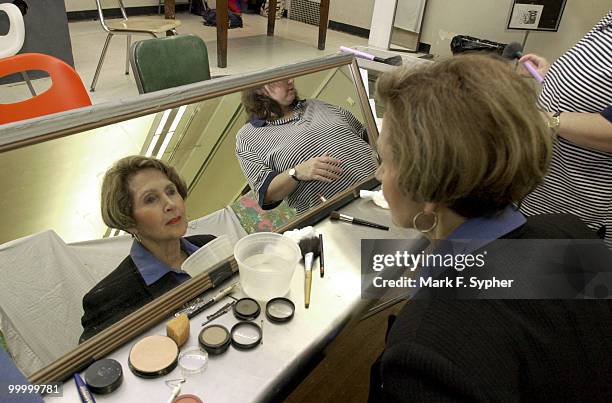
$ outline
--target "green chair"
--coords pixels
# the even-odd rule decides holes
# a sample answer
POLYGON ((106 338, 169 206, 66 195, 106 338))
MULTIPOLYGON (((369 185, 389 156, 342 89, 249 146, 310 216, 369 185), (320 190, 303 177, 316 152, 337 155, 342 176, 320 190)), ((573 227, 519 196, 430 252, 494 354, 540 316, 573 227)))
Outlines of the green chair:
POLYGON ((133 44, 131 49, 130 60, 138 90, 141 94, 198 82, 211 79, 207 49, 204 42, 200 37, 193 35, 177 35, 166 37, 143 40, 133 44))

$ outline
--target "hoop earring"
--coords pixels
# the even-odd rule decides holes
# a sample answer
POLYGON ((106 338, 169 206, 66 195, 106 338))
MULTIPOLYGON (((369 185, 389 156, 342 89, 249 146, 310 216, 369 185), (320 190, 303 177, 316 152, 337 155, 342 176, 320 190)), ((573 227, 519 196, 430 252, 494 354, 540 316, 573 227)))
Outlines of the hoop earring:
POLYGON ((417 224, 417 221, 420 217, 425 215, 424 211, 422 211, 418 213, 418 214, 414 216, 413 221, 413 227, 417 230, 422 233, 426 233, 430 232, 434 229, 435 229, 438 223, 438 217, 436 213, 434 211, 432 214, 434 218, 434 221, 432 225, 428 228, 424 229, 420 229, 417 224))

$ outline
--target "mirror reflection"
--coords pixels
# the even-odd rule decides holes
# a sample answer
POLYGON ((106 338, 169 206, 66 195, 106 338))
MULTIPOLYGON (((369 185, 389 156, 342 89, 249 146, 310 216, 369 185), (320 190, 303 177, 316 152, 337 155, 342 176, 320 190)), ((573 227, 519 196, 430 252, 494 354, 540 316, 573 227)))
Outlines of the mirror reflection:
POLYGON ((277 206, 284 200, 299 213, 306 211, 319 200, 324 200, 375 173, 376 167, 366 129, 350 112, 341 107, 315 99, 299 99, 294 79, 287 79, 244 91, 242 95, 242 103, 248 115, 249 122, 239 130, 236 141, 236 154, 242 169, 257 197, 258 203, 263 209, 271 209, 277 206))
POLYGON ((167 268, 177 270, 189 254, 215 237, 225 235, 232 244, 248 233, 274 230, 321 203, 321 195, 328 198, 374 172, 376 165, 370 148, 357 92, 348 65, 301 76, 282 82, 275 81, 253 90, 272 94, 280 85, 294 98, 282 109, 265 117, 262 127, 253 126, 253 112, 242 105, 242 93, 238 92, 91 130, 59 139, 3 153, 0 164, 4 172, 15 172, 2 178, 4 192, 0 238, 0 260, 2 267, 2 290, 0 298, 0 329, 8 351, 24 373, 30 375, 76 347, 81 337, 85 340, 190 277, 175 278, 175 273, 155 271, 147 283, 134 258, 138 253, 169 257, 167 268), (123 196, 132 213, 123 224, 102 220, 100 191, 105 173, 118 160, 132 154, 158 159, 171 168, 185 184, 183 195, 171 175, 149 168, 140 188, 133 183, 143 172, 134 174, 123 196), (182 202, 173 201, 158 209, 154 225, 176 225, 179 230, 165 235, 161 242, 169 249, 155 246, 162 229, 147 239, 138 229, 146 220, 138 219, 140 202, 145 203, 150 191, 162 200, 181 195, 182 202), (277 172, 295 188, 287 193, 260 195, 266 172, 277 172), (254 176, 248 168, 247 146, 258 152, 249 153, 263 168, 254 176), (133 296, 137 279, 142 296, 125 305, 125 299, 133 296), (122 283, 126 264, 132 277, 129 287, 122 283), (272 145, 270 127, 283 138, 272 145), (245 128, 249 129, 254 143, 246 142, 245 128), (312 161, 323 162, 318 168, 307 170, 312 161), (288 174, 292 168, 296 169, 298 182, 288 174))

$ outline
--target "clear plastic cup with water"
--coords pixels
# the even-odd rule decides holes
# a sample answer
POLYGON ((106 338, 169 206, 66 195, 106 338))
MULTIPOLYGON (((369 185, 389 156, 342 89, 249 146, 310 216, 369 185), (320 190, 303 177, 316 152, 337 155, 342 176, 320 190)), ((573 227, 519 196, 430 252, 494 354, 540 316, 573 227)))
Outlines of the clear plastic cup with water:
POLYGON ((294 241, 277 233, 261 232, 249 235, 239 240, 234 247, 234 255, 238 264, 242 291, 250 297, 260 301, 266 301, 273 298, 287 295, 295 269, 301 257, 300 249, 294 241))

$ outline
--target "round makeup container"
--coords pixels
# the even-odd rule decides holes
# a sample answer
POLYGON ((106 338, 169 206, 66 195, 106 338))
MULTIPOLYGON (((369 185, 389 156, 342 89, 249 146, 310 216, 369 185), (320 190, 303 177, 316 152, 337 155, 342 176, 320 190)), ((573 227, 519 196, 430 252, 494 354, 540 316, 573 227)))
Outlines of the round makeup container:
POLYGON ((170 373, 177 365, 178 361, 179 349, 176 343, 170 337, 158 335, 152 335, 144 338, 138 341, 132 348, 130 352, 128 362, 130 370, 137 376, 145 378, 154 378, 170 373))
POLYGON ((256 300, 247 297, 240 299, 234 304, 233 308, 233 313, 236 318, 240 320, 244 320, 249 321, 257 318, 261 312, 261 308, 259 304, 256 300))
POLYGON ((101 394, 107 394, 112 392, 118 388, 121 384, 123 379, 123 373, 120 363, 112 359, 102 359, 91 364, 82 375, 88 388, 92 393, 101 394))
POLYGON ((203 401, 198 397, 194 395, 190 394, 183 394, 185 395, 180 395, 175 398, 172 402, 173 403, 203 403, 203 401))
POLYGON ((205 371, 207 367, 208 363, 208 353, 202 349, 198 346, 194 346, 186 349, 180 353, 179 358, 179 366, 183 375, 188 375, 197 374, 205 371))
POLYGON ((234 325, 231 330, 231 343, 234 348, 241 350, 248 350, 256 347, 261 343, 262 335, 262 330, 260 326, 253 322, 243 321, 234 325))
POLYGON ((278 297, 280 298, 274 298, 267 302, 266 307, 266 316, 271 322, 282 323, 290 321, 293 318, 295 310, 295 306, 293 302, 286 298, 278 297))
POLYGON ((200 333, 198 339, 200 346, 204 349, 211 355, 218 355, 224 353, 231 343, 230 332, 223 326, 214 324, 204 327, 200 333))

